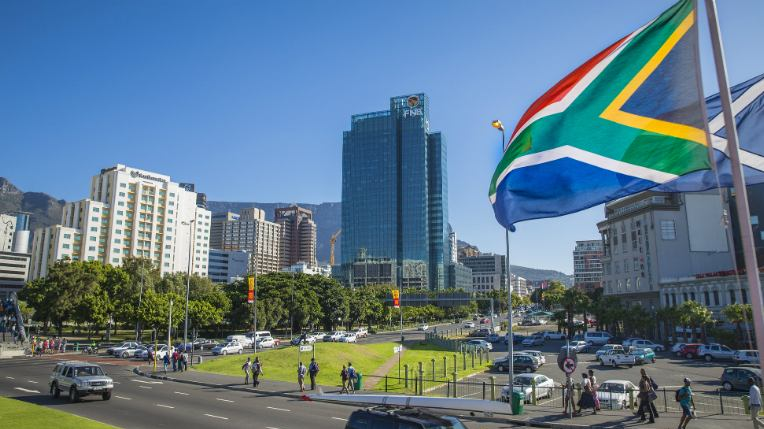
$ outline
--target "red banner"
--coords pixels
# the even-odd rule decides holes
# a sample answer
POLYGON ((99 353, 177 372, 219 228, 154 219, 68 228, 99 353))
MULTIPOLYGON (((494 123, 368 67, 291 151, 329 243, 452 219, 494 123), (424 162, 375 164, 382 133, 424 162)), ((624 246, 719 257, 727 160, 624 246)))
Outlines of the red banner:
POLYGON ((251 304, 254 303, 255 299, 254 292, 254 277, 249 276, 251 277, 248 277, 248 289, 247 302, 251 304))

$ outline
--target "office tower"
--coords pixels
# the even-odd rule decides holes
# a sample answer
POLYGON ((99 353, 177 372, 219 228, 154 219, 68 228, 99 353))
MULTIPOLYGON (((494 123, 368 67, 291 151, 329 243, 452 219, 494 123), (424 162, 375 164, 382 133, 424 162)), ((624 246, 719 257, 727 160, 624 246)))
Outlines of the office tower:
POLYGON ((233 212, 227 211, 225 212, 214 213, 211 215, 210 236, 210 242, 209 244, 211 249, 223 249, 223 232, 226 222, 239 220, 239 214, 233 212))
POLYGON ((574 266, 574 287, 579 288, 586 292, 592 292, 597 288, 602 287, 602 271, 603 273, 602 263, 603 249, 602 240, 585 240, 581 241, 576 241, 576 246, 573 252, 574 266))
POLYGON ((261 274, 280 271, 280 263, 281 225, 265 220, 265 214, 263 210, 254 207, 242 209, 238 220, 224 221, 223 226, 223 241, 221 250, 228 251, 240 250, 249 252, 250 258, 249 271, 254 273, 261 274))
POLYGON ((311 210, 294 205, 289 207, 275 209, 275 222, 282 226, 281 260, 281 268, 293 266, 299 262, 304 262, 310 267, 314 267, 317 265, 316 256, 316 242, 317 230, 311 210))

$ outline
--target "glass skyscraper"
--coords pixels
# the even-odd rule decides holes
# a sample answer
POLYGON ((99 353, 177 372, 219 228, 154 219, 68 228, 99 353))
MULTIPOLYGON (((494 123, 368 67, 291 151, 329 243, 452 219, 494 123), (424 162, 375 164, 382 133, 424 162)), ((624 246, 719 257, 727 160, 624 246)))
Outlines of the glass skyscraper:
POLYGON ((446 145, 439 132, 429 132, 428 100, 424 93, 390 98, 390 110, 354 115, 351 119, 351 129, 343 133, 342 232, 341 248, 343 277, 351 284, 359 284, 358 274, 369 270, 357 268, 367 262, 391 264, 392 280, 403 287, 419 287, 440 290, 446 287, 450 254, 448 233, 446 145))

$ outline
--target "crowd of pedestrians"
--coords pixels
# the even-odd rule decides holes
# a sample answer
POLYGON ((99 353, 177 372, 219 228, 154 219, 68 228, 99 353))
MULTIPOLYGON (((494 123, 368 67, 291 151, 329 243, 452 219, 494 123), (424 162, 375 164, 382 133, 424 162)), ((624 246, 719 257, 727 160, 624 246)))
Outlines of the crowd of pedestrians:
POLYGON ((35 336, 31 338, 30 344, 33 356, 41 356, 45 354, 63 353, 66 349, 67 343, 67 339, 62 337, 42 338, 44 337, 35 336))
POLYGON ((165 374, 167 373, 168 367, 172 366, 172 372, 183 372, 188 370, 188 362, 189 358, 187 353, 178 351, 179 350, 175 349, 170 353, 165 353, 162 361, 165 374))

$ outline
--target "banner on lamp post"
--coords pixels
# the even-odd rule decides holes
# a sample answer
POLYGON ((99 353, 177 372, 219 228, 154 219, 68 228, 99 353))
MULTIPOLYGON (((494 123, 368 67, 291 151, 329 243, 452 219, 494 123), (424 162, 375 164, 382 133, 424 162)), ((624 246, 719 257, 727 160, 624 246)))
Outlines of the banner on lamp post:
POLYGON ((250 304, 254 303, 255 299, 254 292, 254 276, 250 276, 247 278, 248 282, 248 287, 247 302, 250 304))
POLYGON ((393 288, 392 293, 393 307, 396 308, 400 308, 400 294, 399 290, 393 288))

